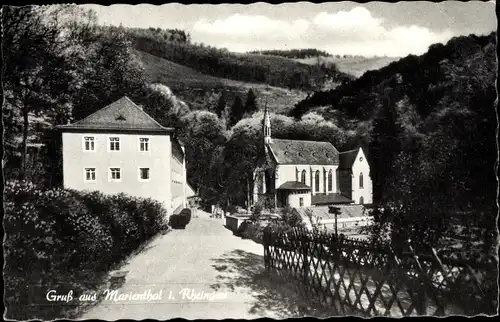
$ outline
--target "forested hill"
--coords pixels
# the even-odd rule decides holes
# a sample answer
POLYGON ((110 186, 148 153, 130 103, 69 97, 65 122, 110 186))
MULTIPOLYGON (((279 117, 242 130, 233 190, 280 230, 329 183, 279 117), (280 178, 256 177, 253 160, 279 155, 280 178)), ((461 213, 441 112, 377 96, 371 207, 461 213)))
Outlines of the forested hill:
POLYGON ((240 81, 256 83, 263 83, 273 86, 294 89, 312 90, 320 88, 325 80, 341 83, 354 77, 338 71, 333 64, 311 65, 305 64, 283 57, 247 53, 243 54, 233 53, 225 49, 221 49, 202 44, 194 44, 190 42, 188 36, 174 34, 155 29, 140 29, 124 28, 135 49, 142 51, 178 64, 186 66, 207 75, 240 81))
POLYGON ((459 81, 456 77, 489 78, 487 83, 484 78, 484 85, 493 86, 491 65, 496 63, 495 54, 496 32, 487 36, 478 36, 472 35, 453 38, 446 45, 440 44, 435 44, 430 47, 427 53, 421 56, 411 55, 394 62, 383 68, 367 72, 361 77, 329 91, 317 92, 299 103, 295 107, 290 113, 291 116, 300 117, 315 107, 324 106, 344 112, 349 116, 362 120, 367 120, 371 119, 384 94, 389 88, 394 90, 390 100, 400 100, 404 94, 416 106, 420 115, 428 115, 438 103, 448 92, 450 81, 459 81))

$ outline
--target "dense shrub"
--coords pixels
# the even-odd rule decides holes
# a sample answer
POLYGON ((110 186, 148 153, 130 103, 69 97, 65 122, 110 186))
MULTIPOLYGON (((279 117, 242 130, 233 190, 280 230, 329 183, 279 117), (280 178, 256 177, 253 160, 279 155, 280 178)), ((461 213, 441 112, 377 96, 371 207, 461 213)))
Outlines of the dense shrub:
POLYGON ((241 237, 245 239, 251 239, 256 242, 258 243, 262 243, 263 232, 264 226, 263 226, 257 221, 255 222, 249 222, 246 226, 244 231, 242 231, 242 235, 241 237))
POLYGON ((184 229, 189 223, 191 219, 191 210, 186 208, 179 213, 180 214, 175 214, 170 216, 170 221, 169 223, 172 228, 179 229, 184 229))
POLYGON ((248 220, 244 220, 238 227, 234 232, 234 236, 235 235, 239 237, 243 237, 244 232, 248 229, 248 225, 249 226, 251 222, 248 220))
POLYGON ((90 283, 88 279, 95 275, 103 274, 142 244, 165 227, 166 212, 160 203, 151 199, 134 198, 123 194, 112 196, 108 196, 98 192, 83 192, 67 189, 60 189, 43 190, 28 182, 11 181, 6 183, 4 193, 4 225, 6 237, 4 242, 6 287, 5 296, 9 318, 24 319, 38 318, 51 319, 59 317, 65 306, 56 306, 49 309, 42 314, 35 304, 47 304, 44 298, 47 289, 56 288, 60 294, 73 288, 75 297, 86 288, 82 285, 90 283))
POLYGON ((242 223, 234 233, 237 236, 247 239, 251 239, 258 243, 263 243, 263 232, 265 228, 270 229, 271 232, 281 232, 279 233, 288 232, 294 228, 305 227, 302 218, 299 214, 293 212, 291 207, 286 207, 281 210, 281 218, 276 218, 264 220, 261 214, 257 219, 250 218, 242 223))
POLYGON ((285 206, 281 211, 281 218, 284 223, 288 226, 293 227, 303 226, 303 220, 301 216, 297 213, 292 211, 294 209, 289 206, 285 206))

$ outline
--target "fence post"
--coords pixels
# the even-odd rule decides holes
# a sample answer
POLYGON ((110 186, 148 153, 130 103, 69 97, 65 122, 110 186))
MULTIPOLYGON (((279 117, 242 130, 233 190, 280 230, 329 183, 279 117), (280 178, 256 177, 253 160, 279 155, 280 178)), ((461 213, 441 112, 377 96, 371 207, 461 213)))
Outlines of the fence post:
POLYGON ((418 270, 417 289, 416 300, 417 302, 415 307, 418 315, 426 315, 427 307, 427 296, 428 292, 432 292, 432 290, 427 290, 428 284, 426 278, 427 278, 426 273, 421 265, 421 264, 415 251, 411 245, 411 241, 408 239, 408 244, 409 248, 413 255, 414 260, 418 269, 418 270))
POLYGON ((308 235, 303 231, 300 232, 301 235, 303 259, 303 280, 305 285, 307 285, 307 277, 310 269, 309 265, 308 256, 308 242, 309 244, 308 235))
POLYGON ((263 231, 263 238, 264 254, 264 258, 265 266, 266 270, 270 271, 270 253, 269 249, 270 239, 270 232, 268 228, 269 227, 265 227, 263 231))

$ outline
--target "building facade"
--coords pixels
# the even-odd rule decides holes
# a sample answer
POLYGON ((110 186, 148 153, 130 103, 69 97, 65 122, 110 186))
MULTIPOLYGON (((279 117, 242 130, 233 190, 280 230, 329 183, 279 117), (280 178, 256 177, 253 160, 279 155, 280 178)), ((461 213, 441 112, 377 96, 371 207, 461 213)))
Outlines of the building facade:
POLYGON ((176 209, 186 207, 186 170, 184 152, 184 148, 176 138, 174 129, 163 127, 127 97, 124 97, 75 123, 57 127, 62 131, 63 179, 64 187, 79 190, 96 190, 107 194, 124 193, 137 197, 152 198, 162 202, 169 215, 176 209))
POLYGON ((369 175, 369 165, 361 148, 350 151, 340 152, 329 142, 276 139, 271 137, 271 125, 269 112, 266 107, 263 121, 264 143, 264 149, 258 165, 254 172, 253 193, 252 203, 259 201, 263 202, 266 207, 278 207, 290 206, 296 208, 324 205, 361 203, 368 204, 372 202, 372 184, 369 175))

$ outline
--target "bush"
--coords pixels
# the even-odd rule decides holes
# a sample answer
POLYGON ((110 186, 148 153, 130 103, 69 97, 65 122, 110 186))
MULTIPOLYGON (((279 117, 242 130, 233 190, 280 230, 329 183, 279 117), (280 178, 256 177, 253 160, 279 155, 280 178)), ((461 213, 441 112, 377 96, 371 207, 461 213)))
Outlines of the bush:
POLYGON ((263 227, 258 223, 260 222, 250 222, 242 233, 242 238, 247 239, 251 239, 256 242, 262 244, 263 242, 263 231, 264 227, 263 227))
MULTIPOLYGON (((6 283, 5 300, 8 305, 9 318, 24 319, 40 318, 42 314, 35 304, 44 303, 40 296, 53 287, 57 287, 59 293, 63 293, 63 288, 71 287, 68 281, 74 280, 74 297, 80 296, 77 292, 84 290, 83 284, 88 284, 89 274, 96 275, 104 273, 143 243, 164 228, 166 212, 160 203, 150 199, 134 198, 123 194, 112 196, 107 196, 98 192, 83 192, 67 189, 57 189, 43 190, 28 182, 11 181, 6 183, 4 191, 5 265, 4 269, 6 283), (31 306, 34 312, 30 311, 31 306)), ((44 311, 44 319, 60 318, 63 310, 70 307, 57 305, 44 311)))
POLYGON ((301 216, 297 213, 293 212, 292 208, 288 206, 287 206, 281 210, 281 218, 283 222, 287 225, 291 227, 296 227, 303 226, 303 220, 301 216))
POLYGON ((257 221, 261 216, 262 212, 264 209, 263 203, 260 201, 258 201, 252 208, 252 214, 251 214, 249 219, 252 221, 257 221))
POLYGON ((245 232, 250 224, 250 221, 248 220, 244 220, 239 226, 235 232, 234 231, 234 235, 235 235, 239 237, 243 237, 244 232, 245 232))
POLYGON ((172 226, 172 228, 179 229, 184 229, 189 223, 191 219, 191 210, 186 208, 179 213, 180 214, 175 214, 170 216, 170 226, 172 226))

